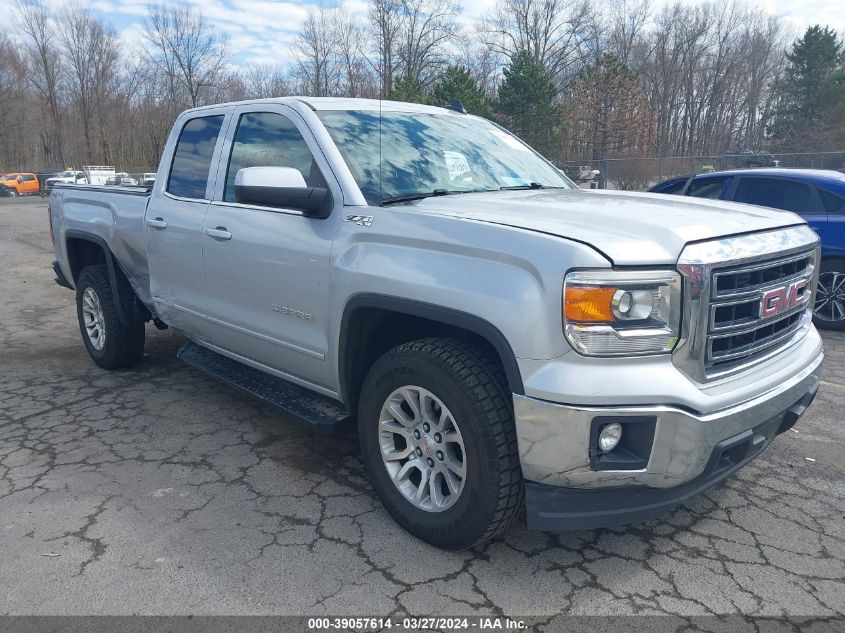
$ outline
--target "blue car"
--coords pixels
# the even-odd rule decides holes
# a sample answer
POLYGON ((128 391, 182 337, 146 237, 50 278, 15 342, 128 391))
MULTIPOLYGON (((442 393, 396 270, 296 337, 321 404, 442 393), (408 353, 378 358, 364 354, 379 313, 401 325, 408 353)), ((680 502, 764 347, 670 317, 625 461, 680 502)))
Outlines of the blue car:
POLYGON ((845 174, 834 171, 774 168, 764 168, 716 172, 670 179, 652 187, 650 192, 734 201, 791 211, 802 216, 821 238, 821 266, 815 306, 815 321, 818 326, 830 329, 845 330, 845 174))

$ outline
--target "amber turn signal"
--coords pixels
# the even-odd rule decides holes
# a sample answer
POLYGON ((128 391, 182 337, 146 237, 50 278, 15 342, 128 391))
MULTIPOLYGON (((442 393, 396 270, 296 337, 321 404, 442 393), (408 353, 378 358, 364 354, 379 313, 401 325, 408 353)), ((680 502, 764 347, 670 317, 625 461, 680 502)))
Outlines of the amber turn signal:
POLYGON ((564 306, 564 317, 566 321, 586 323, 609 323, 615 321, 612 309, 612 300, 617 288, 613 287, 573 286, 567 285, 565 289, 564 306))

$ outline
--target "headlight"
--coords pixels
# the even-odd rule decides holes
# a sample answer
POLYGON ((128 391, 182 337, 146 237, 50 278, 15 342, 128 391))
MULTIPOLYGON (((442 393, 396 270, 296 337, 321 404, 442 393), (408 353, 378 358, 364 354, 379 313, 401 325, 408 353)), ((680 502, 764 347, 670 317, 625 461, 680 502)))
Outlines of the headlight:
POLYGON ((588 356, 623 356, 668 353, 673 350, 678 339, 680 323, 680 275, 673 271, 639 271, 586 270, 570 272, 565 278, 562 309, 565 336, 576 351, 588 356))

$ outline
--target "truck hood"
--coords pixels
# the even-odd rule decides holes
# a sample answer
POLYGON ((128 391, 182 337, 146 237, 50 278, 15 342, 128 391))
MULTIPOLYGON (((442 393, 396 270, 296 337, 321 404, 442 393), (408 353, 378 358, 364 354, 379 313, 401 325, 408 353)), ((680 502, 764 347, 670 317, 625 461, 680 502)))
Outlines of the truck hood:
POLYGON ((627 192, 549 189, 489 192, 426 198, 413 206, 421 212, 497 224, 550 234, 588 244, 609 258, 614 265, 674 264, 683 248, 688 243, 720 237, 802 224, 803 220, 793 213, 743 204, 670 195, 627 192))

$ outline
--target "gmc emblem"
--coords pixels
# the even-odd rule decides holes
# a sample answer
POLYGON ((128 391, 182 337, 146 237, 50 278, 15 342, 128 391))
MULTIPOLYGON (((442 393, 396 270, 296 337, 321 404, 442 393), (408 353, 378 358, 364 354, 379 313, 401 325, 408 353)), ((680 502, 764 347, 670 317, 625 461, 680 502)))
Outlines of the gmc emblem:
POLYGON ((775 316, 789 310, 800 306, 806 303, 809 297, 809 293, 800 291, 806 288, 807 280, 800 280, 789 285, 768 290, 762 296, 760 304, 760 318, 766 318, 775 316))

